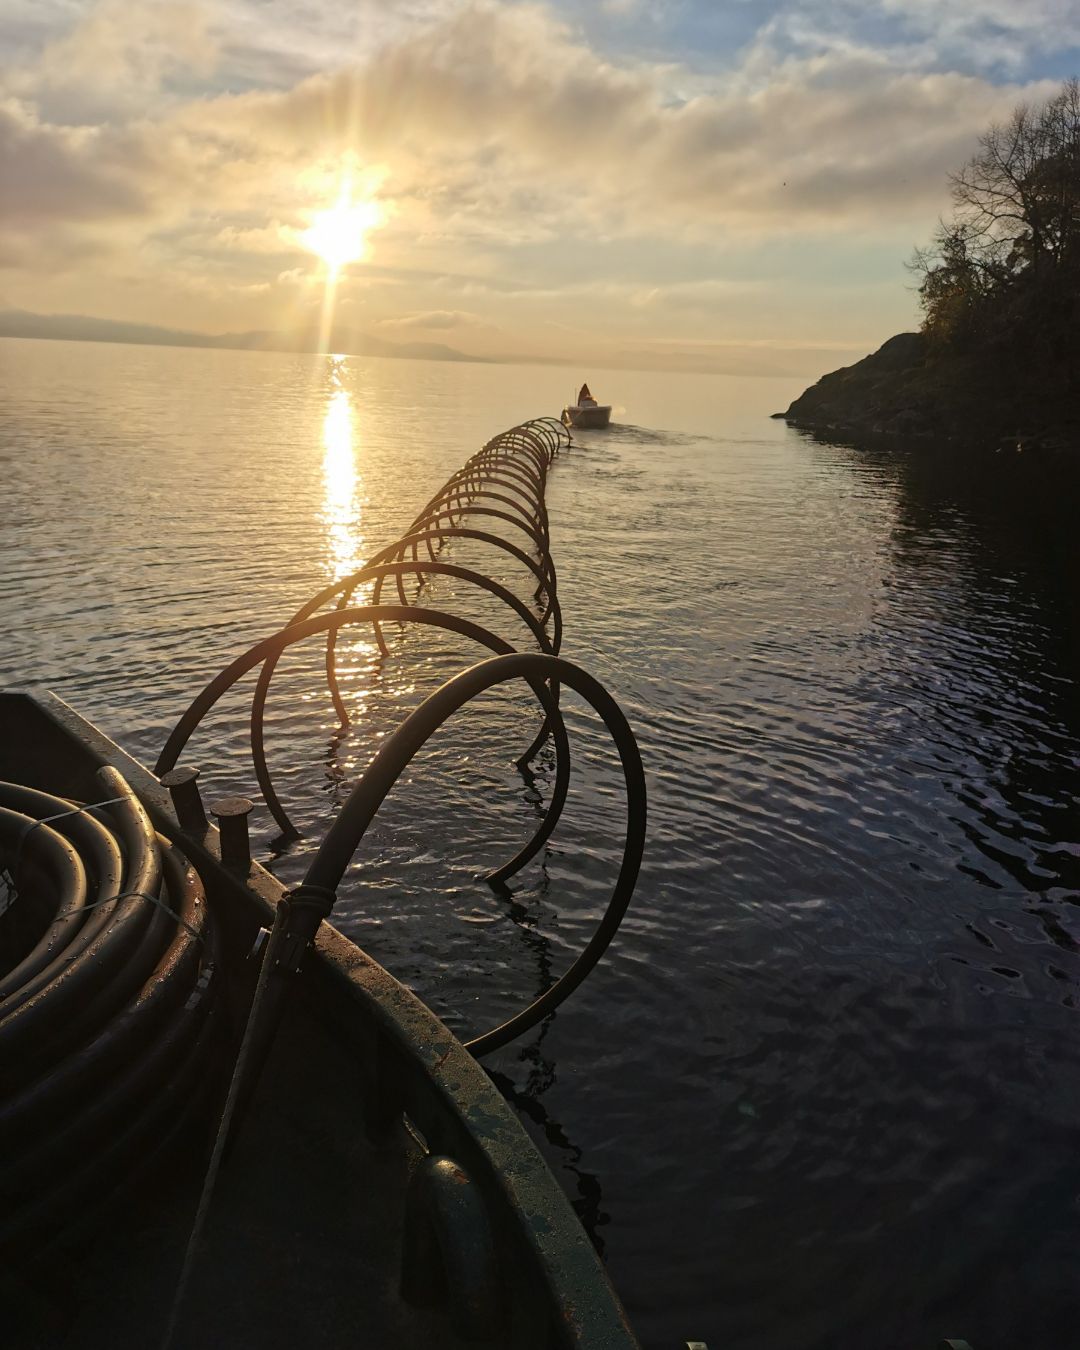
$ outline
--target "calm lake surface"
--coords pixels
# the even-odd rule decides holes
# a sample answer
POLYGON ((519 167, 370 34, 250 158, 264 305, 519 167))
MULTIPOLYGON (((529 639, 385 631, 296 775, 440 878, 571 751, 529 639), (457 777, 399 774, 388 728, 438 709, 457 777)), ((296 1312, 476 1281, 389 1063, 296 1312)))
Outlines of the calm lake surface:
MULTIPOLYGON (((917 1350, 951 1334, 982 1350, 1073 1343, 1080 1312, 1080 871, 1076 480, 1032 456, 867 450, 820 442, 766 418, 801 390, 798 382, 0 340, 0 683, 52 688, 145 762, 203 683, 321 588, 394 538, 446 477, 498 429, 562 406, 582 372, 617 411, 609 434, 584 434, 552 471, 548 501, 569 655, 608 684, 638 732, 651 792, 647 862, 633 907, 605 963, 540 1034, 488 1061, 597 1241, 648 1350, 699 1338, 722 1350, 917 1350)), ((552 777, 549 757, 529 787, 511 764, 538 725, 530 700, 508 691, 467 710, 415 762, 362 845, 334 920, 464 1034, 486 1028, 532 997, 583 946, 605 900, 620 842, 617 762, 580 705, 567 701, 577 777, 554 842, 502 898, 475 878, 527 839, 552 777)), ((366 631, 341 643, 355 725, 338 736, 317 641, 284 662, 270 702, 269 738, 283 793, 308 835, 283 853, 264 812, 255 831, 261 858, 292 881, 379 738, 430 689, 477 656, 475 648, 407 629, 381 667, 366 631)), ((241 692, 196 736, 185 761, 201 764, 209 794, 253 790, 241 692)), ((462 546, 452 556, 527 589, 511 567, 462 546)), ((473 617, 508 627, 479 603, 473 617)))

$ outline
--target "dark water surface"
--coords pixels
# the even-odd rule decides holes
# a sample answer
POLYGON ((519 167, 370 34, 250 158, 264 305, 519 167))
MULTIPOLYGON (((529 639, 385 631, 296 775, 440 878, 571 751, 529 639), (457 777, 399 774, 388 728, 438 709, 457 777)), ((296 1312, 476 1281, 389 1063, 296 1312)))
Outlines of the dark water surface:
MULTIPOLYGON (((598 1242, 649 1350, 697 1337, 725 1350, 904 1350, 963 1335, 979 1350, 1075 1343, 1080 1317, 1080 869, 1076 478, 1031 456, 861 450, 818 441, 765 419, 799 384, 621 373, 593 378, 621 425, 582 438, 552 473, 549 502, 569 655, 608 683, 639 733, 652 793, 650 842, 639 894, 607 961, 551 1023, 491 1064, 598 1242)), ((563 403, 574 381, 558 370, 129 348, 0 340, 0 683, 52 688, 147 761, 187 702, 219 667, 397 534, 439 484, 495 430, 563 403)), ((511 767, 537 722, 523 695, 502 693, 439 734, 386 804, 357 859, 336 921, 464 1034, 490 1025, 536 993, 583 945, 605 899, 619 845, 618 767, 590 718, 570 702, 578 774, 567 814, 549 851, 501 898, 475 878, 525 839, 552 779, 548 760, 531 787, 511 767)), ((342 643, 355 727, 338 736, 316 644, 283 664, 269 733, 282 787, 310 836, 282 854, 264 817, 258 844, 279 875, 291 881, 382 733, 476 651, 409 630, 382 667, 365 632, 342 643)), ((211 791, 253 790, 238 696, 192 744, 211 791)), ((497 558, 460 557, 523 585, 497 558)))

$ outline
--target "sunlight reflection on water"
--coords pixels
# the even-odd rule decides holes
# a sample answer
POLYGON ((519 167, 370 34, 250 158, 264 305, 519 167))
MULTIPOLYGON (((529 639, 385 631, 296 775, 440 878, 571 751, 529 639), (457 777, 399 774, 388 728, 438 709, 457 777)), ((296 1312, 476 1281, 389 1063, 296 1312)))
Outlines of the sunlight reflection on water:
MULTIPOLYGON (((354 397, 347 386, 348 357, 336 355, 328 357, 327 382, 331 390, 322 424, 323 454, 322 468, 325 498, 322 518, 325 528, 327 557, 326 568, 332 582, 341 581, 364 565, 368 552, 363 525, 366 505, 363 476, 358 466, 363 457, 360 424, 354 397)), ((362 673, 370 670, 378 649, 366 629, 346 628, 340 634, 337 643, 339 669, 343 679, 350 680, 359 691, 363 689, 362 673)), ((353 605, 367 602, 369 587, 365 586, 350 600, 353 605)))
POLYGON ((323 512, 328 552, 328 571, 332 580, 338 580, 359 568, 364 544, 362 491, 363 481, 357 467, 359 452, 358 422, 350 394, 340 383, 339 369, 335 367, 331 376, 333 386, 323 422, 325 507, 323 512))

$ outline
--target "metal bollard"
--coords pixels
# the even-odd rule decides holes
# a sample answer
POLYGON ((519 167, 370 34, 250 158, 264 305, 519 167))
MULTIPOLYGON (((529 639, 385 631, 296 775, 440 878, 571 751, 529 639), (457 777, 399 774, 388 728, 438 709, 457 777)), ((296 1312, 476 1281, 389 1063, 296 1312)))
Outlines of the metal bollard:
POLYGON ((215 816, 220 836, 221 863, 228 867, 247 871, 251 861, 248 826, 248 817, 253 808, 252 801, 239 795, 219 799, 211 804, 211 810, 215 816))
POLYGON ((170 770, 162 775, 159 781, 169 791, 176 816, 181 827, 186 833, 201 834, 207 829, 208 823, 197 781, 200 770, 192 767, 183 767, 170 770))
POLYGON ((495 1243, 481 1194, 469 1175, 455 1160, 445 1156, 428 1155, 417 1165, 407 1189, 402 1240, 401 1293, 406 1302, 421 1307, 448 1301, 451 1325, 461 1340, 501 1343, 504 1314, 495 1243))

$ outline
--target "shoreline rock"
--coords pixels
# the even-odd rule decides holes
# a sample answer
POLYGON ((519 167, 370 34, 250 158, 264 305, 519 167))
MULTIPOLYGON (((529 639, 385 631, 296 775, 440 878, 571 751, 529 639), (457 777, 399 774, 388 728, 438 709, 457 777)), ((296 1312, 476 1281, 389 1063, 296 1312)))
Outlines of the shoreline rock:
POLYGON ((867 436, 911 440, 934 440, 986 448, 1075 450, 1080 443, 1076 406, 1065 397, 1047 400, 1044 391, 1032 391, 1021 401, 1016 390, 1003 387, 979 355, 936 352, 922 333, 902 333, 886 341, 878 350, 854 364, 826 374, 791 403, 786 411, 772 415, 795 427, 853 437, 867 436))

